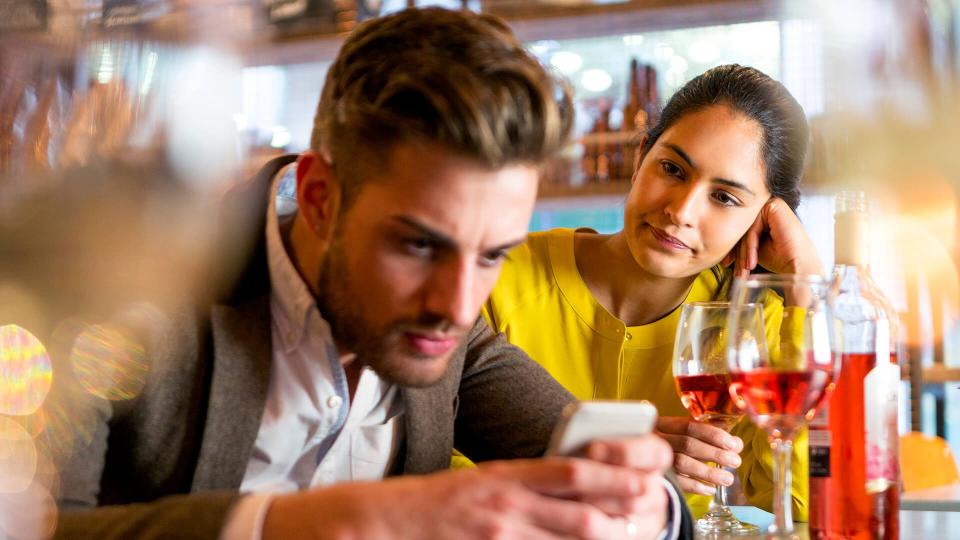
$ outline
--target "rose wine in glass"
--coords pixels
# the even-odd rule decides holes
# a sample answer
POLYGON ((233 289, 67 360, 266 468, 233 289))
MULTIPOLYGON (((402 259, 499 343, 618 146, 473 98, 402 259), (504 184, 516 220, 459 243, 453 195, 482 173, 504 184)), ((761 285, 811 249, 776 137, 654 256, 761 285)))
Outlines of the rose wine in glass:
MULTIPOLYGON (((726 361, 728 302, 693 302, 683 306, 675 340, 673 359, 673 370, 677 391, 683 404, 695 421, 713 425, 728 432, 742 417, 743 413, 731 397, 729 390, 730 378, 726 361)), ((733 535, 754 533, 758 528, 754 525, 738 521, 728 506, 725 486, 717 486, 714 497, 706 514, 697 521, 697 528, 701 533, 733 535)), ((762 324, 753 331, 763 331, 762 324)))
POLYGON ((732 290, 728 330, 732 337, 727 343, 727 359, 730 371, 730 395, 756 425, 765 430, 774 453, 774 522, 768 531, 768 538, 794 538, 790 490, 790 461, 794 436, 814 417, 818 408, 832 391, 838 358, 832 309, 830 303, 832 290, 829 282, 820 276, 780 274, 764 274, 735 280, 732 290), (766 332, 754 332, 757 322, 756 304, 763 306, 774 327, 766 332))

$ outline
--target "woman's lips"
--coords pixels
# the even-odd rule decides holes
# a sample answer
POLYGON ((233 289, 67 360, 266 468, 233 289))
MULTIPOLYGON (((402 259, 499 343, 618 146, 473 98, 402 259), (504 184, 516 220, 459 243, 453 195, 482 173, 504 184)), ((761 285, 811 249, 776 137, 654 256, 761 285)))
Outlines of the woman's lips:
POLYGON ((691 249, 688 246, 678 239, 666 233, 666 232, 651 225, 650 229, 653 236, 661 246, 668 249, 678 251, 686 251, 691 249))

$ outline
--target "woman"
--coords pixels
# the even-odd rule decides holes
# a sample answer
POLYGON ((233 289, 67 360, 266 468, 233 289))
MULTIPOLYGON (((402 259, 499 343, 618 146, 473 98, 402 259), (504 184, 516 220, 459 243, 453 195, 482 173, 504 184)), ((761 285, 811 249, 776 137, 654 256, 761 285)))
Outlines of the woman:
MULTIPOLYGON (((799 185, 809 133, 803 110, 782 85, 755 69, 734 65, 717 67, 690 81, 669 100, 658 123, 642 140, 633 184, 625 206, 624 229, 608 236, 585 230, 555 230, 531 235, 524 245, 512 251, 484 312, 492 326, 526 351, 580 399, 648 399, 657 405, 661 416, 657 428, 675 449, 675 465, 695 513, 705 512, 715 484, 732 485, 734 475, 710 466, 708 461, 737 468, 750 503, 770 508, 772 495, 772 461, 765 434, 744 420, 729 435, 718 428, 692 422, 675 392, 671 366, 672 347, 681 304, 722 298, 733 275, 745 275, 758 266, 777 273, 822 273, 813 245, 793 212, 799 202, 799 185)), ((806 520, 807 480, 806 438, 797 441, 793 463, 795 517, 806 520)))

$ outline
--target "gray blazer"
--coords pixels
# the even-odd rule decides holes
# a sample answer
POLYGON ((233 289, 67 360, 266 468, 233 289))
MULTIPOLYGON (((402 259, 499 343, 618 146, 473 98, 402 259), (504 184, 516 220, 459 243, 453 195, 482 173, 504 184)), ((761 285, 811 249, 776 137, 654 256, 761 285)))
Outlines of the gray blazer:
MULTIPOLYGON (((264 219, 270 179, 294 157, 288 156, 272 161, 253 181, 229 196, 225 206, 223 243, 230 253, 241 251, 243 238, 252 239, 249 257, 240 257, 238 276, 220 276, 208 299, 168 305, 169 323, 146 338, 150 365, 144 390, 130 402, 112 402, 93 398, 71 389, 69 381, 60 380, 56 391, 71 398, 72 415, 86 419, 84 435, 62 467, 58 538, 216 538, 233 504, 240 498, 238 492, 261 421, 270 374, 271 346, 268 277, 264 244, 264 219)), ((443 379, 429 388, 404 388, 406 438, 395 474, 427 473, 448 468, 453 445, 475 460, 541 456, 562 409, 573 398, 540 367, 500 335, 495 335, 480 319, 466 342, 457 350, 443 379)))

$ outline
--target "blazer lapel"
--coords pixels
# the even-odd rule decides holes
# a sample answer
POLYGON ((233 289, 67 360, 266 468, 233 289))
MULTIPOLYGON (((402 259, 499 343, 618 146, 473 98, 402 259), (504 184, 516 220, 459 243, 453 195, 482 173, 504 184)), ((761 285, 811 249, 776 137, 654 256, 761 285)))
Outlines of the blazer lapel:
POLYGON ((215 305, 211 310, 213 365, 210 396, 202 442, 193 484, 194 490, 238 489, 245 473, 251 450, 256 438, 262 418, 270 376, 270 367, 272 355, 269 295, 264 295, 235 306, 215 305))
POLYGON ((427 388, 403 388, 403 394, 405 413, 405 454, 401 474, 422 474, 436 471, 449 467, 453 442, 453 421, 451 397, 439 385, 427 388))
POLYGON ((422 388, 402 387, 405 411, 405 451, 402 470, 397 472, 408 474, 423 474, 449 468, 454 440, 454 424, 460 381, 463 369, 466 344, 462 344, 453 356, 445 376, 435 384, 422 388))

